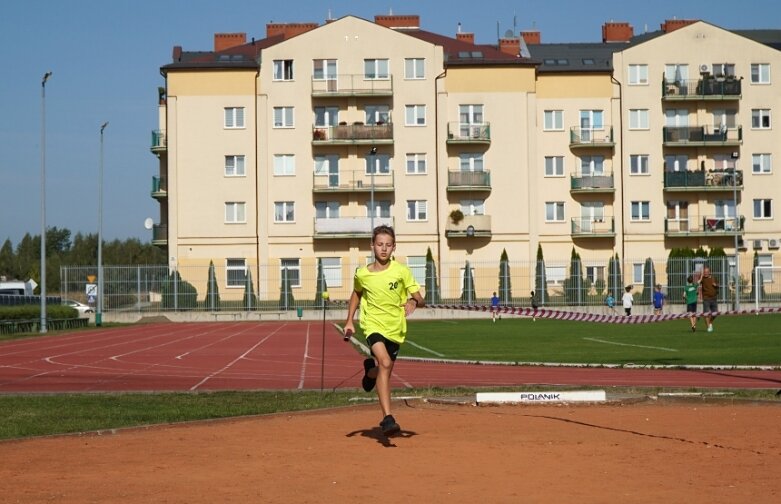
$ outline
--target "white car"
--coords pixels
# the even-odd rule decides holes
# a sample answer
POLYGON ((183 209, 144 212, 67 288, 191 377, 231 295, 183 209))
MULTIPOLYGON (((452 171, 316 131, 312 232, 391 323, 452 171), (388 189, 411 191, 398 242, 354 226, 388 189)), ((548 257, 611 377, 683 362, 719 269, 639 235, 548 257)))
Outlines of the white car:
POLYGON ((80 317, 87 316, 95 311, 93 307, 74 300, 66 299, 62 301, 63 305, 69 306, 77 310, 80 317))

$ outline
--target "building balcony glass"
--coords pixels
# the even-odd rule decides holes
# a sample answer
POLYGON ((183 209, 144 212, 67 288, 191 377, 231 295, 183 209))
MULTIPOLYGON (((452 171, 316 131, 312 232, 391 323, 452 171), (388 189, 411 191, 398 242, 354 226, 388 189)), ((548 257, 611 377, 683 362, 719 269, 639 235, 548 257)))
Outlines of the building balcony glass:
POLYGON ((163 199, 167 197, 167 179, 155 176, 153 176, 152 181, 151 197, 157 199, 163 199))
POLYGON ((701 237, 728 236, 732 237, 743 232, 745 219, 744 216, 734 217, 706 216, 698 217, 690 217, 672 218, 665 218, 665 237, 701 237))
POLYGON ((492 233, 491 230, 491 215, 467 215, 456 224, 449 218, 447 222, 445 232, 446 237, 450 238, 461 237, 490 237, 492 233))
POLYGON ((312 140, 312 145, 380 145, 393 144, 393 123, 371 124, 355 123, 351 125, 343 124, 335 126, 317 126, 313 127, 312 140))
POLYGON ((574 238, 598 238, 615 237, 615 226, 614 217, 610 216, 596 217, 590 216, 588 217, 575 217, 571 219, 571 236, 574 238))
MULTIPOLYGON (((371 217, 348 217, 322 218, 316 217, 314 220, 314 229, 313 238, 318 239, 338 239, 361 238, 371 239, 372 233, 372 221, 371 217)), ((395 220, 391 217, 375 217, 373 220, 373 226, 386 225, 393 226, 395 220)))
POLYGON ((153 153, 158 154, 167 150, 167 140, 166 136, 165 131, 159 130, 153 130, 151 134, 152 136, 151 141, 151 145, 150 149, 153 153))
POLYGON ((612 173, 596 173, 582 174, 571 174, 571 185, 570 189, 571 193, 611 193, 615 192, 614 177, 612 173))
POLYGON ((664 146, 673 147, 696 147, 719 146, 738 146, 742 144, 742 126, 727 128, 713 128, 701 126, 690 126, 688 127, 663 127, 663 142, 664 146))
POLYGON ((450 170, 448 173, 448 178, 447 191, 491 191, 491 181, 489 171, 472 171, 450 170))
POLYGON ((151 244, 158 246, 166 246, 168 242, 168 228, 167 224, 155 224, 152 229, 152 239, 151 244))
POLYGON ((570 149, 598 148, 613 148, 615 145, 612 127, 604 126, 600 128, 589 127, 591 128, 577 127, 570 128, 570 149))
POLYGON ((742 78, 738 78, 731 76, 722 78, 709 77, 700 79, 690 80, 681 80, 671 81, 663 80, 662 89, 662 98, 666 101, 683 101, 706 100, 723 101, 740 100, 742 91, 742 78))
POLYGON ((364 74, 341 74, 330 78, 324 78, 317 79, 312 77, 312 97, 341 97, 364 96, 393 96, 393 80, 391 75, 384 79, 367 79, 364 74))
POLYGON ((725 169, 724 170, 674 171, 669 171, 664 173, 664 190, 668 192, 699 192, 703 191, 712 192, 732 191, 734 190, 743 191, 743 170, 725 169))
POLYGON ((490 123, 472 123, 448 122, 448 131, 447 144, 491 144, 490 123))
POLYGON ((316 172, 313 176, 313 192, 333 193, 334 192, 371 192, 373 187, 374 192, 390 192, 394 191, 394 176, 393 172, 382 173, 382 172, 375 173, 374 176, 364 170, 340 170, 334 174, 326 173, 320 174, 316 172))

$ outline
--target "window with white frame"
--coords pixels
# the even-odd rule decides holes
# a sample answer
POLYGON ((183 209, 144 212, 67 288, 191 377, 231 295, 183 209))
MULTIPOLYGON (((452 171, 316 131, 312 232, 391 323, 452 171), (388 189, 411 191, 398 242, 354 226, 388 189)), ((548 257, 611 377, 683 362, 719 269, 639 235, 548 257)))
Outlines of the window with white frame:
POLYGON ((602 130, 604 126, 603 120, 604 116, 604 110, 580 110, 580 117, 581 137, 584 131, 602 130))
POLYGON ((483 153, 471 153, 467 152, 459 154, 459 161, 460 171, 465 172, 482 172, 484 169, 484 157, 483 153))
POLYGON ((314 108, 315 118, 315 127, 326 127, 338 125, 339 108, 330 106, 319 106, 314 108))
POLYGON ((405 110, 405 126, 426 126, 426 105, 406 105, 405 110))
POLYGON ((665 126, 670 127, 688 127, 689 112, 688 109, 666 109, 665 112, 665 126))
POLYGON ((464 199, 459 202, 460 209, 464 215, 468 216, 473 215, 485 215, 485 199, 464 199))
POLYGON ((546 222, 564 222, 564 202, 545 202, 545 208, 546 222))
MULTIPOLYGON (((391 204, 390 200, 374 200, 374 218, 391 218, 391 204)), ((371 206, 371 201, 367 201, 365 205, 366 211, 366 217, 372 217, 371 206)))
POLYGON ((633 129, 635 130, 640 129, 644 130, 649 128, 649 109, 630 109, 629 114, 629 129, 633 129))
MULTIPOLYGON (((667 214, 667 219, 668 223, 680 223, 682 222, 688 224, 688 210, 689 202, 680 200, 670 200, 666 202, 667 214)), ((677 229, 686 230, 682 226, 678 226, 677 229)))
POLYGON ((425 286, 425 282, 426 278, 425 276, 426 268, 426 256, 407 256, 407 266, 410 270, 414 279, 415 279, 420 286, 425 286))
POLYGON ((546 177, 560 177, 564 176, 564 156, 546 156, 545 159, 544 172, 546 177))
POLYGON ((687 155, 665 155, 664 167, 666 172, 677 171, 686 171, 689 159, 687 155))
POLYGON ((688 68, 688 64, 665 64, 665 80, 668 82, 677 82, 682 83, 689 78, 688 68))
POLYGON ((335 154, 330 155, 316 155, 314 158, 314 174, 317 176, 335 176, 338 180, 339 172, 339 156, 335 154))
POLYGON ((286 106, 282 107, 273 107, 273 114, 274 116, 273 125, 274 128, 292 128, 294 125, 294 108, 291 106, 286 106))
POLYGON ((769 153, 763 153, 759 154, 752 154, 752 173, 757 174, 768 174, 772 172, 772 155, 769 153))
POLYGON ((342 273, 341 258, 337 257, 324 257, 319 259, 322 266, 323 274, 327 288, 338 287, 342 287, 342 273))
POLYGON ((752 129, 770 129, 771 125, 770 109, 752 109, 752 129))
POLYGON ((406 153, 406 174, 425 174, 427 171, 426 153, 406 153))
POLYGON ((273 60, 273 80, 278 81, 289 81, 293 80, 293 60, 273 60))
POLYGON ((731 154, 713 154, 714 169, 719 170, 729 170, 737 168, 737 159, 732 158, 731 154))
POLYGON ((225 202, 225 223, 246 223, 246 202, 225 202))
POLYGON ((544 131, 559 131, 563 130, 563 110, 544 110, 544 131))
POLYGON ((274 215, 274 222, 278 223, 295 222, 295 202, 291 201, 278 201, 274 203, 275 212, 274 215))
POLYGON ((752 84, 770 84, 770 64, 762 63, 756 64, 751 64, 750 73, 750 80, 752 84))
POLYGON ((301 285, 301 273, 300 258, 283 258, 280 262, 280 284, 284 286, 284 280, 285 274, 287 275, 288 285, 292 288, 299 288, 301 285))
MULTIPOLYGON (((774 266, 773 259, 773 254, 758 254, 757 259, 758 261, 757 266, 766 267, 772 268, 774 266)), ((774 275, 766 270, 759 270, 762 274, 762 281, 764 284, 773 283, 774 275)))
POLYGON ((237 287, 245 288, 247 283, 247 268, 246 259, 242 258, 226 258, 226 285, 228 288, 237 287))
POLYGON ((365 110, 365 123, 372 125, 386 123, 390 123, 390 109, 388 105, 366 105, 365 110))
POLYGON ((714 202, 714 207, 715 217, 719 219, 730 219, 735 218, 736 214, 735 200, 718 200, 714 202))
POLYGON ((754 219, 772 219, 773 215, 772 208, 772 199, 753 199, 753 213, 754 219))
POLYGON ((385 80, 389 79, 389 59, 364 59, 364 78, 367 80, 385 80))
POLYGON ((390 165, 391 156, 387 154, 381 153, 380 154, 368 155, 365 159, 365 174, 369 175, 373 173, 376 175, 389 175, 391 170, 390 165))
POLYGON ((407 200, 407 221, 427 221, 427 200, 407 200))
POLYGON ((224 128, 229 129, 239 129, 245 127, 244 114, 244 107, 225 107, 224 110, 224 128))
POLYGON ((595 176, 604 175, 604 156, 582 156, 580 159, 580 174, 584 176, 595 176))
POLYGON ((648 64, 629 64, 628 67, 628 85, 648 85, 648 64))
POLYGON ((630 175, 649 175, 649 155, 645 154, 634 154, 630 156, 630 175))
POLYGON ((733 77, 735 76, 735 64, 731 63, 712 63, 712 75, 717 78, 730 76, 733 77))
POLYGON ((422 58, 405 58, 405 79, 425 79, 425 60, 422 58))
POLYGON ((273 174, 276 176, 295 176, 295 156, 292 154, 275 154, 273 160, 273 174))
POLYGON ((567 268, 564 266, 549 266, 545 265, 545 276, 547 284, 559 285, 565 280, 566 276, 567 268))
POLYGON ((337 60, 333 59, 315 59, 313 62, 313 80, 335 80, 337 77, 337 60))
POLYGON ((461 125, 479 125, 484 124, 484 106, 481 104, 461 104, 459 107, 459 121, 461 125))
POLYGON ((644 272, 644 265, 643 261, 638 263, 632 263, 632 284, 643 284, 644 278, 643 280, 644 272))
POLYGON ((245 170, 245 155, 225 155, 224 175, 227 177, 238 177, 246 175, 245 170))
POLYGON ((340 203, 337 201, 316 201, 315 204, 315 217, 318 219, 334 219, 340 217, 340 203))
POLYGON ((598 281, 605 281, 605 266, 586 266, 585 269, 587 279, 592 285, 598 281))
POLYGON ((735 128, 737 124, 737 110, 733 109, 715 109, 712 114, 713 118, 713 125, 714 131, 726 131, 727 128, 735 128))
POLYGON ((630 219, 633 221, 650 221, 650 201, 632 201, 630 204, 631 213, 630 211, 630 219))

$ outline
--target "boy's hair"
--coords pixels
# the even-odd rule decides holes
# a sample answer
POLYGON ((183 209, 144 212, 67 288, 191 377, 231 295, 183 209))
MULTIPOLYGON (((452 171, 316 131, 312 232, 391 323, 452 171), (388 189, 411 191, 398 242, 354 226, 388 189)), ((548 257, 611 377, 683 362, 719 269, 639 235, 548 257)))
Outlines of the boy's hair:
POLYGON ((693 283, 694 279, 695 278, 691 275, 690 274, 687 278, 687 282, 689 283, 693 283))
POLYGON ((632 287, 630 286, 626 286, 625 289, 626 292, 629 292, 630 291, 632 287))
POLYGON ((395 233, 392 227, 387 225, 379 225, 374 228, 372 235, 372 243, 376 242, 376 237, 380 234, 386 234, 392 237, 394 244, 395 242, 395 233))

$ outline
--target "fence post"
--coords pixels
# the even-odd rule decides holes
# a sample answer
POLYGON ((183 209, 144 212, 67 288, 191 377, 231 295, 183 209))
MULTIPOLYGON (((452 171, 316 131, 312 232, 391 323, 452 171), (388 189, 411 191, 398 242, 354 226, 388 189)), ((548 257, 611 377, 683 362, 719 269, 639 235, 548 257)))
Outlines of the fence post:
POLYGON ((178 290, 179 276, 175 267, 174 269, 174 312, 178 311, 178 290))
POLYGON ((141 288, 141 266, 137 264, 137 305, 138 311, 140 314, 141 310, 141 297, 142 293, 141 288))

